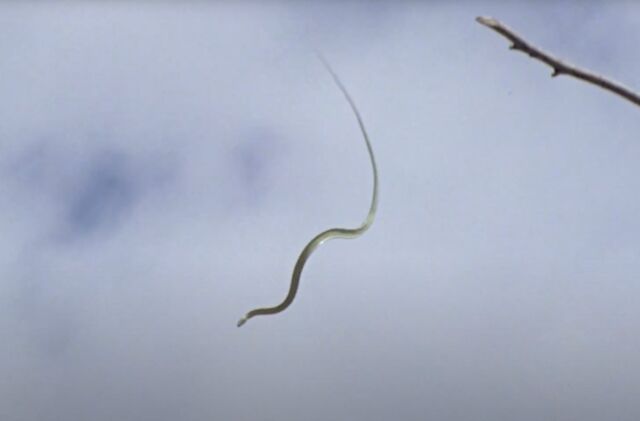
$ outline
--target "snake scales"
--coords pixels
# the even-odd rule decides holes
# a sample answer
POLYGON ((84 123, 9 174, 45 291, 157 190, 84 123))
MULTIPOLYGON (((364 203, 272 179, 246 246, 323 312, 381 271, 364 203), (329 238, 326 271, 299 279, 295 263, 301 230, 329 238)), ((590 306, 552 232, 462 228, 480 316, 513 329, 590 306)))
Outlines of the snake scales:
POLYGON ((304 248, 300 254, 295 264, 288 293, 284 300, 279 304, 273 307, 259 308, 250 311, 238 321, 237 326, 240 327, 251 318, 260 315, 271 315, 279 313, 285 310, 293 301, 297 293, 303 268, 306 262, 315 249, 325 241, 336 238, 354 238, 359 236, 365 232, 372 224, 375 218, 378 199, 378 175, 373 150, 361 116, 353 100, 347 90, 329 64, 322 56, 318 54, 321 61, 348 102, 357 120, 359 127, 364 139, 371 162, 373 173, 373 189, 372 198, 368 214, 364 221, 359 227, 351 229, 347 228, 331 228, 315 236, 304 248))

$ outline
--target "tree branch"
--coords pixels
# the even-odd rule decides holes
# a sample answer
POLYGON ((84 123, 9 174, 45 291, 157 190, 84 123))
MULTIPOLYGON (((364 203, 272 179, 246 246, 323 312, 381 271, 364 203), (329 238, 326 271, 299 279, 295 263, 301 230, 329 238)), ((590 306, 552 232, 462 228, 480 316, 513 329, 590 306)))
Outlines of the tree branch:
POLYGON ((537 48, 526 41, 509 28, 497 20, 489 17, 477 17, 476 21, 485 26, 497 32, 512 42, 510 49, 523 52, 533 58, 543 62, 552 68, 552 78, 561 75, 568 75, 592 84, 621 96, 640 107, 640 95, 618 83, 614 82, 607 78, 566 63, 537 48))

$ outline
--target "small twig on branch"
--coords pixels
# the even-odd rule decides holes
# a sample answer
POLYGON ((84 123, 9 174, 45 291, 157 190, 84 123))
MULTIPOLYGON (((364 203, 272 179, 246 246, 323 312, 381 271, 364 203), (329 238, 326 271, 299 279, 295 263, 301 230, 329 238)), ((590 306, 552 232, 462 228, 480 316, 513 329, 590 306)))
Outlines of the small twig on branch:
POLYGON ((531 57, 541 61, 552 68, 552 77, 560 75, 568 75, 595 85, 619 95, 632 102, 636 105, 640 107, 640 94, 629 89, 604 77, 568 64, 556 58, 532 45, 526 41, 509 28, 497 20, 489 17, 477 17, 476 21, 492 29, 505 37, 512 42, 510 49, 520 51, 527 54, 531 57))

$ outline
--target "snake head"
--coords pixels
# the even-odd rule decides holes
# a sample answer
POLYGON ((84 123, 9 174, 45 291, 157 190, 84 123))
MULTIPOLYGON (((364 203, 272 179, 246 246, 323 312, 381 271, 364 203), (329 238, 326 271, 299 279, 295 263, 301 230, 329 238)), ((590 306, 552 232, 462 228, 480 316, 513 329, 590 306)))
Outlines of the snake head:
POLYGON ((245 316, 241 318, 237 323, 237 327, 241 327, 248 319, 247 316, 245 316))

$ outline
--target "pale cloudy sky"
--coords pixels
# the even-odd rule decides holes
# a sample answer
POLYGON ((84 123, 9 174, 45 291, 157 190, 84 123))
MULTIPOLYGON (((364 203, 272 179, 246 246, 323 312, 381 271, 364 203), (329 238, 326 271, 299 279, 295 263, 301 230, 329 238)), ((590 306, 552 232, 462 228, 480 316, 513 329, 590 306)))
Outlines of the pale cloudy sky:
POLYGON ((567 78, 550 79, 548 68, 508 49, 504 39, 473 21, 477 15, 493 15, 555 54, 640 89, 640 6, 632 2, 378 2, 349 3, 115 2, 4 3, 0 4, 0 419, 9 421, 274 420, 640 420, 640 304, 640 167, 640 109, 608 93, 567 78), (379 215, 371 230, 357 240, 325 243, 308 261, 297 300, 283 315, 253 319, 239 330, 234 323, 249 309, 278 303, 285 295, 294 261, 307 240, 328 227, 357 226, 366 215, 371 186, 370 166, 356 122, 343 98, 313 54, 314 47, 323 51, 359 104, 378 159, 381 185, 379 215))

